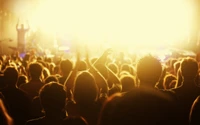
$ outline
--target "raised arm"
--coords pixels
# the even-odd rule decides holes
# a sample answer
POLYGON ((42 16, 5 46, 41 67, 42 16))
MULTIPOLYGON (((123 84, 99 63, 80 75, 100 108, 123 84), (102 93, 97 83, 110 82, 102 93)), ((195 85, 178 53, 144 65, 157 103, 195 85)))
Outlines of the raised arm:
POLYGON ((77 52, 76 62, 75 66, 66 80, 64 84, 65 88, 67 91, 68 98, 70 98, 71 94, 71 91, 74 85, 75 80, 78 70, 78 68, 80 64, 80 54, 81 53, 77 52))
POLYGON ((103 54, 94 64, 96 66, 99 64, 103 64, 107 70, 108 72, 108 80, 110 80, 114 83, 120 83, 120 81, 116 75, 106 66, 107 56, 113 51, 111 49, 107 49, 103 54))
POLYGON ((108 91, 108 85, 106 80, 99 71, 95 68, 93 64, 92 65, 89 59, 89 53, 87 47, 86 49, 86 61, 89 68, 89 72, 92 73, 95 78, 96 82, 97 85, 101 93, 106 93, 107 95, 108 91))
POLYGON ((30 26, 28 20, 27 21, 27 26, 26 31, 29 31, 30 30, 30 26))
POLYGON ((111 82, 113 85, 113 87, 109 89, 111 90, 108 91, 115 89, 121 89, 121 86, 119 78, 118 79, 117 75, 116 75, 106 66, 107 56, 113 51, 111 49, 107 49, 103 54, 94 64, 94 66, 98 66, 98 64, 103 64, 103 66, 107 69, 108 73, 108 76, 107 81, 111 82))
POLYGON ((18 21, 16 25, 16 30, 19 30, 19 18, 18 21))
POLYGON ((106 50, 101 56, 94 64, 95 66, 99 64, 105 64, 107 60, 108 55, 112 52, 112 49, 110 48, 106 50))

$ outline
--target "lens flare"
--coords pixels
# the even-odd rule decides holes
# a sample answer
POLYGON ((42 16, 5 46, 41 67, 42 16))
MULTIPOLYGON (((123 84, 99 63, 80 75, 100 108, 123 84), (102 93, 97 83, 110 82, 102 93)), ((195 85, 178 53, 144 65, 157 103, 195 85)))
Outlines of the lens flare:
POLYGON ((71 39, 78 39, 82 43, 93 45, 97 45, 106 43, 110 44, 110 46, 118 48, 126 48, 131 46, 136 48, 140 47, 144 47, 151 48, 161 46, 167 46, 173 44, 186 38, 190 29, 191 21, 192 10, 190 4, 185 0, 116 0, 59 0, 43 0, 38 3, 37 8, 32 14, 28 17, 33 29, 41 29, 46 32, 50 34, 55 34, 65 35, 71 39))

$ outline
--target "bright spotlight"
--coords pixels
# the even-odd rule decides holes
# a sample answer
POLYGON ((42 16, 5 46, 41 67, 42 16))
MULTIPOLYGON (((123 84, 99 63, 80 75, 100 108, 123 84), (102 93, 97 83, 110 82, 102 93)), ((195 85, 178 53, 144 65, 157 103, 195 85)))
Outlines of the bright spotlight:
POLYGON ((118 48, 125 48, 129 47, 138 48, 144 47, 148 48, 152 48, 160 46, 167 46, 172 45, 177 43, 175 42, 185 39, 187 36, 190 28, 191 22, 191 12, 190 4, 185 0, 98 0, 53 0, 44 0, 40 2, 36 10, 29 18, 30 22, 33 27, 39 28, 46 32, 50 34, 65 34, 72 39, 78 39, 80 43, 92 45, 99 47, 100 44, 109 43, 110 46, 118 48))

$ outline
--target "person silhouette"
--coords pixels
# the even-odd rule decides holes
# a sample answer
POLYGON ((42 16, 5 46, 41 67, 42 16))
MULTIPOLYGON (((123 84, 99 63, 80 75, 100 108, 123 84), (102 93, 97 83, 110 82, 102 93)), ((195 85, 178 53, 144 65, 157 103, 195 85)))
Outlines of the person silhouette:
POLYGON ((18 43, 17 48, 18 48, 20 52, 25 52, 25 36, 28 31, 29 31, 30 27, 28 23, 27 21, 27 23, 28 27, 26 28, 25 29, 24 24, 21 24, 19 28, 19 19, 18 22, 16 26, 17 34, 17 45, 18 43))
POLYGON ((62 124, 62 123, 67 117, 68 116, 66 110, 65 111, 66 101, 66 92, 64 89, 63 85, 57 82, 53 82, 46 84, 41 88, 39 93, 39 97, 41 104, 42 107, 45 115, 42 117, 41 117, 27 121, 26 125, 58 125, 62 124))

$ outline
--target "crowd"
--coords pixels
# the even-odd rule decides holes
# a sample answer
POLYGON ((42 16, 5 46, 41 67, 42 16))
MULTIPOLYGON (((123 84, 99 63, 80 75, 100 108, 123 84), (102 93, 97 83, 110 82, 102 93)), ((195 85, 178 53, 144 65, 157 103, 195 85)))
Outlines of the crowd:
POLYGON ((166 61, 161 63, 158 58, 151 55, 147 55, 142 57, 132 56, 121 53, 118 55, 111 55, 112 51, 111 49, 106 50, 101 56, 93 58, 89 57, 89 53, 87 49, 84 54, 77 52, 75 61, 69 58, 65 59, 61 59, 56 61, 51 58, 37 56, 33 53, 26 52, 25 57, 21 58, 18 52, 8 55, 2 55, 0 58, 0 124, 3 125, 135 125, 195 125, 200 124, 200 98, 199 63, 200 61, 199 56, 193 57, 171 57, 166 61), (83 60, 80 55, 84 56, 83 60))

